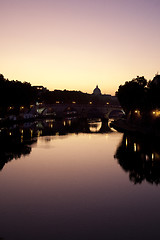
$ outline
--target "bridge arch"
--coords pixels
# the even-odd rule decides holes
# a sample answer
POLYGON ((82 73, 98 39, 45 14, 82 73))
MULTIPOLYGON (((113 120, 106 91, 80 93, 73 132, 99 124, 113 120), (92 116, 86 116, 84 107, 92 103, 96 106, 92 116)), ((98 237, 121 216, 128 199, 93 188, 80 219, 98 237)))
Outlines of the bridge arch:
POLYGON ((43 115, 55 115, 56 113, 56 116, 63 117, 67 115, 69 116, 70 115, 78 116, 86 118, 104 118, 108 119, 114 116, 115 117, 119 117, 124 115, 124 112, 120 106, 104 105, 106 106, 101 105, 87 104, 63 104, 57 103, 59 104, 44 104, 41 106, 35 106, 31 109, 30 113, 38 114, 43 115))
POLYGON ((54 108, 52 107, 47 107, 42 110, 41 115, 45 116, 49 115, 50 116, 54 115, 52 116, 56 116, 56 112, 54 108))
POLYGON ((110 109, 110 111, 108 111, 107 116, 108 119, 113 118, 119 118, 124 116, 125 114, 125 112, 121 109, 110 109))

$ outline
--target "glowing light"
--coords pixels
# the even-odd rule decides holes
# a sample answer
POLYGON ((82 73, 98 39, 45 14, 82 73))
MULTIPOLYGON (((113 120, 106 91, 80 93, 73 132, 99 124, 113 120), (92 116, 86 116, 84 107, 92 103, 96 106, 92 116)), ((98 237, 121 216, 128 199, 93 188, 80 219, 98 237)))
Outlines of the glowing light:
POLYGON ((126 139, 126 148, 128 144, 128 142, 127 137, 126 139))
POLYGON ((155 110, 151 113, 156 117, 160 117, 160 111, 159 110, 155 110))
POLYGON ((76 104, 76 102, 74 101, 71 102, 74 104, 76 104))
POLYGON ((90 122, 89 124, 89 128, 90 132, 94 132, 93 133, 97 132, 101 129, 102 123, 101 121, 96 121, 98 122, 90 122))
POLYGON ((134 144, 134 149, 135 153, 137 151, 137 147, 135 142, 134 144))
POLYGON ((109 105, 109 102, 105 103, 108 105, 109 105))
POLYGON ((105 137, 107 140, 109 137, 109 135, 107 133, 105 137))
POLYGON ((59 104, 61 102, 57 101, 56 100, 56 104, 59 104))
POLYGON ((41 133, 42 132, 38 131, 38 137, 40 137, 41 133))
POLYGON ((89 104, 92 104, 92 102, 89 102, 89 104))
POLYGON ((137 149, 138 153, 140 150, 140 146, 141 145, 137 144, 137 149))
POLYGON ((137 108, 134 112, 136 115, 136 116, 140 117, 140 112, 137 108))

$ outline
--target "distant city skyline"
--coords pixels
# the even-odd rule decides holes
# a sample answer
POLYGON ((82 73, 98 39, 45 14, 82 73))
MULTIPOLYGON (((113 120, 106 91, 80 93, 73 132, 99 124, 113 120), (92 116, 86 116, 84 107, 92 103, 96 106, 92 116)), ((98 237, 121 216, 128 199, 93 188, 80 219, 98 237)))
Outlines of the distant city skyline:
POLYGON ((160 0, 121 0, 58 0, 0 0, 0 25, 1 33, 0 56, 0 73, 10 80, 16 80, 29 82, 33 85, 42 85, 50 90, 58 89, 77 90, 84 92, 92 93, 97 84, 101 90, 102 94, 109 94, 114 95, 120 84, 124 84, 125 81, 130 81, 138 75, 143 76, 148 80, 153 79, 156 73, 160 71, 160 47, 159 42, 160 36, 159 27, 160 17, 159 13, 160 9, 160 0))

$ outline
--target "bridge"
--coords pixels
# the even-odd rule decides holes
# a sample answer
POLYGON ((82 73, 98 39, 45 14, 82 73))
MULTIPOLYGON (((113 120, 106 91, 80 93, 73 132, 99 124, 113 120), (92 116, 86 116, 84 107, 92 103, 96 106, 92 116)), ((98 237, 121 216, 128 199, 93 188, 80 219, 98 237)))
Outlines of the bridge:
POLYGON ((36 114, 43 116, 51 116, 64 117, 68 117, 75 116, 83 118, 87 118, 92 117, 90 118, 96 117, 100 118, 104 118, 108 119, 113 117, 111 116, 117 116, 124 115, 124 112, 121 106, 115 105, 105 104, 107 105, 89 104, 78 104, 74 102, 70 104, 55 103, 57 104, 38 104, 34 106, 33 107, 29 113, 36 114))

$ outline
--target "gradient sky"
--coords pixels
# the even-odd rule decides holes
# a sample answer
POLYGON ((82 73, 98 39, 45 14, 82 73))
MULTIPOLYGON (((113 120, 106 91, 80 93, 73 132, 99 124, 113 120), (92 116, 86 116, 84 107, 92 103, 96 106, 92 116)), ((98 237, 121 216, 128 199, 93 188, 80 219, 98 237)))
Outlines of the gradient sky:
POLYGON ((157 72, 160 71, 160 33, 159 29, 160 17, 160 0, 0 0, 0 28, 1 32, 0 43, 0 73, 10 80, 28 81, 33 85, 42 85, 46 87, 50 90, 59 89, 78 90, 91 93, 98 83, 102 93, 114 94, 119 85, 134 78, 138 75, 145 76, 147 80, 152 79, 157 72))

